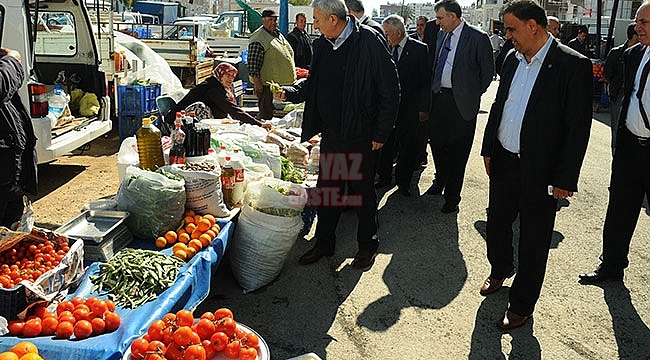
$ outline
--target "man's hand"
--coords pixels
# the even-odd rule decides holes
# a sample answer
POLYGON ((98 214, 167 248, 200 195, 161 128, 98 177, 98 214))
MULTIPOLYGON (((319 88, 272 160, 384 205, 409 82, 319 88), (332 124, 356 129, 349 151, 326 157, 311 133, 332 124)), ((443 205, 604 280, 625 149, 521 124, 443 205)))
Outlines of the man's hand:
POLYGON ((1 49, 0 47, 0 55, 5 56, 9 56, 13 57, 20 62, 21 61, 21 57, 20 53, 15 50, 10 49, 2 47, 1 49))
POLYGON ((272 126, 272 124, 270 123, 264 123, 260 126, 263 128, 267 130, 271 130, 272 126))
POLYGON ((571 191, 565 190, 560 188, 554 187, 553 190, 553 197, 556 199, 565 199, 573 196, 573 192, 571 191))
POLYGON ((259 100, 261 98, 263 90, 263 85, 260 78, 258 77, 253 77, 254 88, 254 92, 256 96, 259 100))
POLYGON ((484 164, 487 176, 489 177, 490 175, 490 171, 491 157, 489 157, 483 156, 484 164))
POLYGON ((379 142, 373 141, 372 142, 372 151, 374 151, 378 150, 382 148, 384 144, 379 142))
POLYGON ((273 93, 273 97, 278 99, 282 101, 286 101, 286 93, 284 89, 283 89, 279 92, 273 93))
POLYGON ((419 120, 420 122, 424 122, 428 120, 429 116, 429 113, 427 112, 419 112, 419 120))

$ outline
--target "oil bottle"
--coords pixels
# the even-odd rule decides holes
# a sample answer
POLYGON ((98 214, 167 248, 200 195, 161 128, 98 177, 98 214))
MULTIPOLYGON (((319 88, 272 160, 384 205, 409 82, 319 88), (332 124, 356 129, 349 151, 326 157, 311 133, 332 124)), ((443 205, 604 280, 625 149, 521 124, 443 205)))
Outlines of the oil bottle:
POLYGON ((162 149, 161 140, 161 133, 159 129, 157 129, 153 122, 156 117, 152 116, 153 117, 146 117, 142 119, 142 126, 136 133, 137 144, 139 155, 140 168, 143 169, 154 171, 158 168, 165 165, 162 149))

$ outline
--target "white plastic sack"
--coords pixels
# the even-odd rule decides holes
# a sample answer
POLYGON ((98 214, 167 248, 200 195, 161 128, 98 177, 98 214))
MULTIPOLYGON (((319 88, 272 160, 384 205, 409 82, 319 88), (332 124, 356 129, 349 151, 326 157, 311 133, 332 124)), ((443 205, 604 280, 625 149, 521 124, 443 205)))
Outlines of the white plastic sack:
POLYGON ((280 149, 278 145, 261 142, 249 142, 239 144, 245 154, 251 158, 253 162, 267 165, 271 170, 275 178, 280 178, 282 165, 281 166, 280 149))
POLYGON ((116 198, 118 205, 118 210, 128 211, 130 214, 126 221, 127 226, 134 236, 143 239, 153 239, 178 226, 185 210, 185 180, 173 180, 164 175, 130 166, 127 170, 125 179, 121 182, 116 198))
POLYGON ((126 174, 126 170, 128 166, 137 166, 139 163, 139 154, 137 148, 137 140, 135 136, 131 136, 124 139, 121 144, 118 154, 117 161, 118 171, 118 175, 120 184, 124 178, 126 174))
POLYGON ((279 275, 290 250, 294 243, 303 225, 301 216, 291 217, 279 217, 260 212, 245 204, 244 203, 239 218, 230 252, 230 259, 232 271, 236 280, 246 293, 256 290, 270 283, 279 275))
POLYGON ((223 197, 221 185, 221 174, 220 167, 215 159, 216 168, 211 172, 203 171, 191 171, 183 170, 181 165, 166 166, 165 169, 184 178, 185 182, 186 198, 186 208, 194 211, 199 214, 210 214, 216 217, 229 217, 230 213, 223 201, 223 197))
POLYGON ((293 183, 274 178, 262 178, 260 181, 252 182, 248 184, 244 199, 244 203, 249 205, 255 209, 271 215, 291 217, 300 215, 303 209, 307 199, 307 194, 305 188, 293 183))
POLYGON ((273 173, 267 165, 255 163, 253 161, 245 163, 245 171, 244 190, 246 190, 249 183, 262 180, 265 177, 273 177, 273 173))

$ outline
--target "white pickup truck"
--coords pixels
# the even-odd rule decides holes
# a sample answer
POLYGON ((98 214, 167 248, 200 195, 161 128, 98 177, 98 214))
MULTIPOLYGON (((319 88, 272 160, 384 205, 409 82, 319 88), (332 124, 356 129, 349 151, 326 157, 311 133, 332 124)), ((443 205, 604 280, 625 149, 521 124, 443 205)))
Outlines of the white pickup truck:
POLYGON ((112 123, 110 116, 110 97, 108 96, 106 76, 100 68, 100 58, 88 14, 83 1, 71 0, 3 0, 0 4, 0 46, 20 51, 22 58, 22 64, 27 76, 21 91, 21 97, 31 115, 37 141, 38 163, 49 162, 66 153, 78 148, 111 131, 112 123), (48 116, 48 97, 52 92, 57 77, 63 70, 67 80, 64 90, 68 91, 73 86, 81 89, 85 92, 94 93, 99 101, 100 109, 96 116, 83 117, 79 116, 67 125, 53 129, 52 122, 48 116), (72 79, 76 79, 77 84, 71 85, 72 79))

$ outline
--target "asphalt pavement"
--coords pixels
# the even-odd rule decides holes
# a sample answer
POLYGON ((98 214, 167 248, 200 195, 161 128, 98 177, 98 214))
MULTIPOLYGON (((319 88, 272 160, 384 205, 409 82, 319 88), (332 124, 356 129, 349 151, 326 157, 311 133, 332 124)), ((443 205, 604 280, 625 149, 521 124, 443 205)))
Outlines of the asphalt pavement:
MULTIPOLYGON (((467 169, 459 214, 441 214, 440 209, 444 202, 441 196, 424 194, 431 184, 434 172, 431 164, 419 174, 418 191, 405 198, 393 188, 379 192, 380 252, 373 267, 365 272, 349 266, 356 251, 356 215, 351 210, 343 214, 337 232, 337 248, 334 256, 307 266, 298 265, 298 258, 311 247, 313 232, 296 241, 277 280, 260 290, 244 295, 231 273, 227 254, 213 281, 211 295, 198 309, 199 313, 225 306, 233 310, 238 320, 256 330, 268 344, 273 359, 286 359, 313 352, 324 359, 650 359, 650 298, 648 290, 649 271, 650 217, 646 209, 641 209, 638 224, 630 249, 630 264, 623 283, 606 283, 600 286, 584 286, 577 283, 579 273, 595 269, 602 244, 602 229, 607 203, 611 159, 609 113, 595 113, 589 146, 582 170, 578 192, 559 209, 542 293, 533 317, 521 328, 503 334, 494 324, 506 309, 508 288, 512 280, 507 280, 503 289, 487 297, 479 295, 478 288, 489 273, 484 242, 488 193, 488 181, 479 152, 488 112, 499 82, 494 82, 483 97, 474 144, 467 169)), ((518 240, 518 232, 515 224, 515 246, 518 240)))

